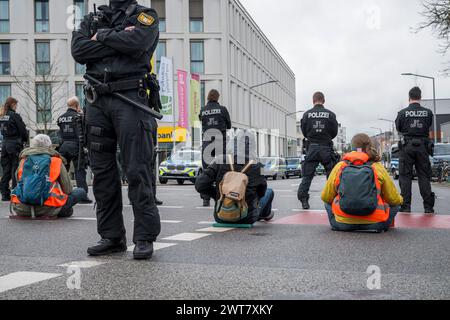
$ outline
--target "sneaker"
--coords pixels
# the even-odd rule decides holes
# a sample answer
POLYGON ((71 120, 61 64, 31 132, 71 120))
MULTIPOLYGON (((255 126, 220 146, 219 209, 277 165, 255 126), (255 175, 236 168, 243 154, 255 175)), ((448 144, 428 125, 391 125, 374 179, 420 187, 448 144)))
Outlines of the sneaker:
POLYGON ((134 249, 133 256, 135 260, 147 260, 151 258, 153 254, 154 249, 153 246, 153 242, 145 241, 137 241, 136 245, 134 249))
POLYGON ((301 201, 303 210, 309 210, 310 208, 309 199, 302 199, 301 201))
POLYGON ((84 199, 80 201, 79 200, 79 204, 92 204, 93 202, 91 199, 87 198, 85 199, 84 199))
POLYGON ((263 219, 267 222, 268 222, 272 220, 273 220, 274 216, 275 216, 275 212, 273 211, 271 211, 269 215, 270 216, 268 216, 263 219))
POLYGON ((405 213, 411 213, 412 211, 411 212, 411 207, 407 206, 402 206, 400 210, 400 212, 405 213))
POLYGON ((124 237, 120 239, 101 239, 96 246, 91 247, 87 249, 87 253, 91 256, 100 256, 109 255, 114 253, 118 253, 127 251, 126 238, 124 237))
POLYGON ((210 207, 210 200, 203 200, 203 207, 210 207))

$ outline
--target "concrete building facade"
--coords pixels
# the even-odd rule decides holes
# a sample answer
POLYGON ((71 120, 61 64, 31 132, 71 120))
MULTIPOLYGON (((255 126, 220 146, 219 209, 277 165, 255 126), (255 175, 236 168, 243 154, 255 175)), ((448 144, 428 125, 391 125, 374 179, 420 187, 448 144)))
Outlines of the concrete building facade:
MULTIPOLYGON (((258 129, 258 145, 261 156, 283 155, 285 148, 285 115, 296 111, 295 75, 238 0, 137 0, 140 4, 154 7, 160 16, 160 43, 155 57, 158 61, 162 55, 174 59, 174 73, 178 69, 200 74, 202 86, 202 103, 209 89, 218 89, 222 94, 220 102, 230 110, 234 128, 249 128, 258 129), (254 87, 267 82, 273 83, 254 87)), ((11 95, 19 97, 22 112, 28 114, 24 118, 33 133, 46 129, 55 130, 54 120, 65 110, 65 98, 74 95, 82 96, 84 68, 74 62, 70 54, 71 26, 80 22, 84 14, 92 10, 94 2, 98 5, 105 4, 108 0, 0 0, 0 101, 11 95), (37 74, 50 68, 55 76, 47 80, 37 74), (33 92, 26 92, 17 85, 17 81, 29 85, 33 92), (16 21, 26 21, 26 23, 13 23, 16 21)), ((290 155, 297 154, 295 118, 288 118, 288 141, 290 155)), ((199 129, 192 129, 194 144, 199 144, 199 129)), ((175 85, 175 105, 177 106, 177 94, 175 85)), ((160 126, 172 126, 161 122, 160 126)))

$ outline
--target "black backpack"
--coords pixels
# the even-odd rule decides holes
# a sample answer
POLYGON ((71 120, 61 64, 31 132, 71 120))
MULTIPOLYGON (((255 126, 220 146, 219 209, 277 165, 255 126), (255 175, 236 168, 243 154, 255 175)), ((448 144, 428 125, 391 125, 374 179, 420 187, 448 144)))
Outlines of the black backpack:
POLYGON ((373 167, 373 163, 368 162, 362 165, 357 165, 350 162, 346 161, 344 167, 341 172, 340 181, 338 188, 338 193, 340 198, 339 202, 341 210, 346 214, 358 216, 367 216, 372 214, 377 209, 378 203, 378 191, 376 181, 375 183, 376 175, 373 167))

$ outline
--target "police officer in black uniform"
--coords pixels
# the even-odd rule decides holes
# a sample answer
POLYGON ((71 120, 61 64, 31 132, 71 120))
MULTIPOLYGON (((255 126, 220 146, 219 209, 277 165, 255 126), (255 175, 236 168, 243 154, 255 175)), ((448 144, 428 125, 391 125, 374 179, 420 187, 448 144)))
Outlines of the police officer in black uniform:
POLYGON ((74 31, 72 43, 72 54, 76 61, 87 66, 87 74, 103 82, 103 86, 90 83, 86 87, 89 100, 86 107, 86 123, 91 167, 95 177, 93 187, 97 205, 98 231, 102 239, 97 245, 88 249, 88 255, 97 256, 126 251, 127 245, 122 210, 122 187, 116 161, 117 142, 119 144, 123 161, 122 165, 127 177, 129 185, 128 191, 134 214, 134 238, 135 247, 133 255, 135 259, 148 259, 152 257, 153 247, 161 228, 159 214, 153 194, 151 165, 153 160, 154 145, 151 132, 153 132, 151 115, 119 99, 113 94, 118 92, 132 101, 151 106, 146 87, 151 71, 150 61, 159 40, 159 20, 155 10, 139 5, 136 0, 110 0, 109 6, 100 6, 97 15, 91 13, 85 17, 78 30, 74 31))
POLYGON ((0 184, 0 189, 2 196, 2 201, 10 201, 10 192, 11 194, 10 183, 12 178, 12 189, 15 189, 17 183, 15 175, 18 165, 19 155, 28 139, 28 133, 25 125, 20 115, 16 111, 18 101, 10 96, 4 104, 2 112, 0 115, 0 128, 3 139, 1 158, 1 163, 3 171, 3 175, 0 184))
POLYGON ((328 177, 331 172, 335 163, 333 145, 332 140, 338 135, 338 123, 336 119, 336 115, 331 111, 324 107, 325 97, 323 93, 318 92, 313 95, 314 107, 305 113, 301 121, 301 127, 303 134, 307 140, 307 152, 303 168, 303 179, 298 191, 298 199, 301 201, 303 209, 307 210, 310 209, 309 198, 309 190, 316 171, 317 166, 321 163, 324 167, 328 177))
MULTIPOLYGON (((58 152, 66 159, 66 167, 69 172, 71 162, 73 163, 75 172, 75 179, 78 187, 84 189, 88 194, 88 186, 86 180, 87 159, 84 150, 83 118, 81 112, 79 100, 77 97, 73 97, 68 100, 68 110, 58 118, 57 123, 60 129, 61 144, 58 152)), ((93 203, 86 195, 86 199, 82 199, 79 203, 86 204, 93 203)))
MULTIPOLYGON (((206 106, 200 110, 199 118, 202 123, 203 138, 202 149, 202 163, 204 171, 211 163, 207 160, 208 156, 217 157, 226 153, 226 140, 227 130, 231 129, 232 125, 229 113, 227 109, 218 103, 220 96, 219 92, 213 89, 209 93, 207 98, 208 102, 206 106), (205 150, 212 144, 214 144, 211 155, 206 155, 205 150)), ((204 207, 210 207, 210 197, 206 195, 201 195, 204 207)))
POLYGON ((422 93, 419 87, 415 87, 409 91, 410 106, 400 111, 396 120, 397 131, 403 136, 400 146, 400 153, 399 180, 402 194, 404 201, 401 212, 411 213, 412 184, 413 174, 413 166, 415 166, 417 173, 419 186, 426 214, 434 214, 435 195, 432 191, 431 184, 432 170, 429 157, 433 155, 433 144, 429 137, 430 129, 433 124, 433 115, 432 111, 421 106, 422 93))

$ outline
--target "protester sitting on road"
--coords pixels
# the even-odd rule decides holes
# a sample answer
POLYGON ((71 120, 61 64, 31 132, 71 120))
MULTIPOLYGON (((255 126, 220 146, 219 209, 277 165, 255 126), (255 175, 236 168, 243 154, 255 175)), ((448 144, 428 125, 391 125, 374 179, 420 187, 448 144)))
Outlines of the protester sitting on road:
POLYGON ((215 161, 210 165, 196 181, 196 190, 201 194, 207 195, 216 200, 216 204, 214 214, 215 219, 218 223, 231 224, 253 224, 258 221, 269 221, 273 219, 272 202, 274 198, 274 193, 272 189, 267 188, 267 182, 261 174, 261 164, 257 163, 256 148, 256 141, 254 132, 246 130, 238 130, 227 146, 227 163, 223 163, 222 157, 217 157, 215 161))
POLYGON ((86 191, 81 188, 77 188, 73 189, 70 178, 60 154, 51 148, 52 144, 50 136, 39 134, 30 142, 30 148, 23 150, 20 156, 20 163, 16 174, 18 183, 17 187, 12 191, 11 204, 12 208, 17 215, 23 217, 53 217, 66 218, 73 215, 73 207, 81 200, 86 198, 86 191))
POLYGON ((335 166, 322 193, 322 199, 325 203, 331 226, 334 231, 374 231, 379 232, 388 231, 393 223, 403 201, 392 180, 387 171, 380 162, 380 157, 375 149, 369 136, 365 134, 358 134, 351 140, 354 151, 344 156, 344 160, 335 166))

